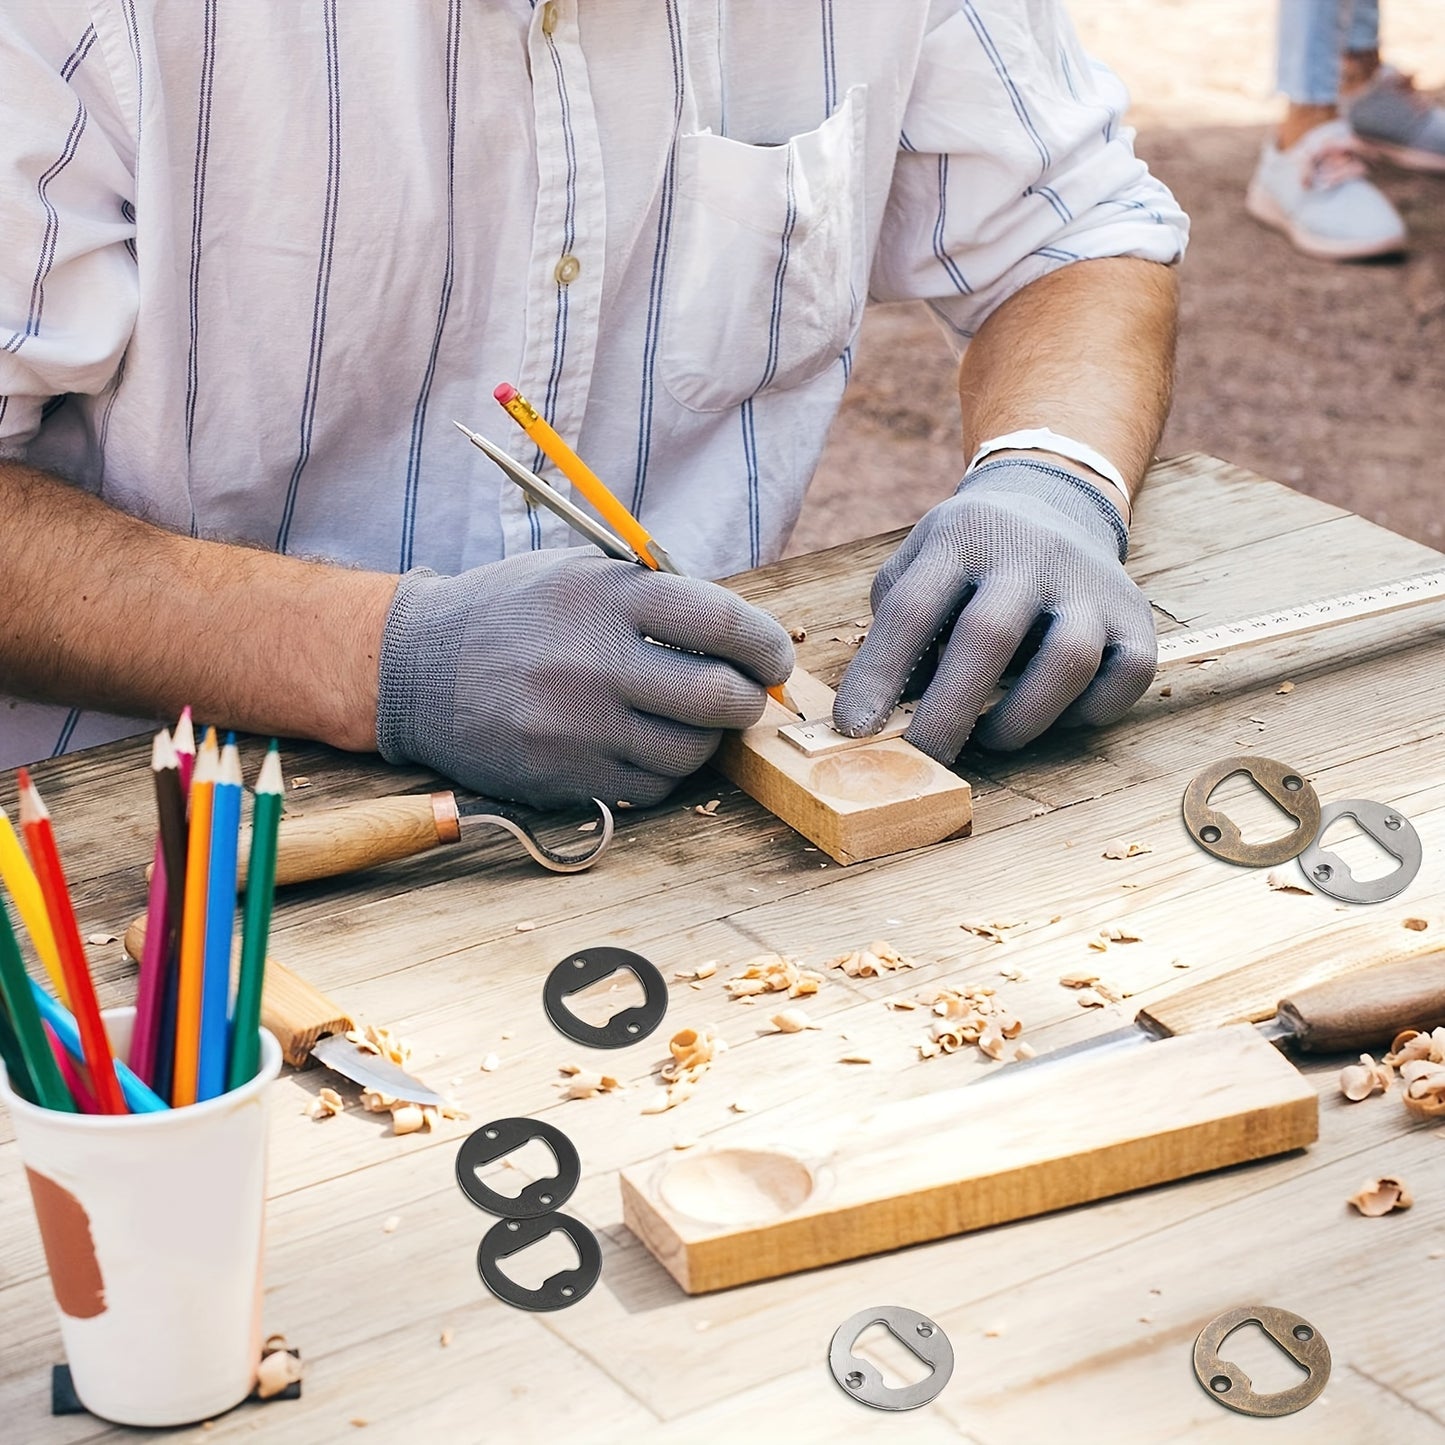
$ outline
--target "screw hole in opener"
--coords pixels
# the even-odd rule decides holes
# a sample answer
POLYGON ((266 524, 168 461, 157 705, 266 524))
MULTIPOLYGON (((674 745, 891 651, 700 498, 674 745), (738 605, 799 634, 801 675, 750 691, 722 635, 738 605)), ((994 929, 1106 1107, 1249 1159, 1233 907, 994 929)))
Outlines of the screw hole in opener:
POLYGON ((1200 836, 1202 840, 1208 843, 1216 843, 1221 839, 1222 835, 1221 830, 1213 825, 1209 825, 1200 830, 1200 836))
POLYGON ((1226 1393, 1231 1387, 1232 1383, 1228 1376, 1220 1375, 1216 1375, 1211 1379, 1210 1384, 1211 1389, 1218 1393, 1226 1393))
POLYGON ((1292 1332, 1295 1339, 1306 1342, 1312 1339, 1314 1334, 1313 1329, 1306 1325, 1297 1325, 1292 1332))
POLYGON ((1282 780, 1282 784, 1285 789, 1292 792, 1296 792, 1301 790, 1303 786, 1303 781, 1300 777, 1293 775, 1287 775, 1282 780))
POLYGON ((933 1334, 934 1328, 931 1323, 925 1322, 920 1322, 916 1328, 917 1332, 921 1337, 928 1338, 933 1334))
POLYGON ((863 1375, 859 1372, 855 1371, 849 1373, 846 1377, 846 1382, 849 1387, 855 1389, 861 1388, 863 1381, 863 1375))

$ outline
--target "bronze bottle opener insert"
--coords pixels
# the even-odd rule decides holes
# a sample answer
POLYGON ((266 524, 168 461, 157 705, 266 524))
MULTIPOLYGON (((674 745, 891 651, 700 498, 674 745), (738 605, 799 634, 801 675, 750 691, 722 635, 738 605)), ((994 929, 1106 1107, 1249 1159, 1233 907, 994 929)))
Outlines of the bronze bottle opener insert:
POLYGON ((1209 853, 1228 862, 1255 867, 1273 867, 1293 859, 1315 840, 1319 829, 1321 806, 1313 786, 1297 771, 1271 758, 1253 755, 1238 755, 1218 761, 1197 774, 1185 791, 1182 809, 1185 824, 1194 840, 1209 853), (1282 837, 1261 843, 1245 843, 1237 824, 1221 810, 1208 804, 1209 795, 1222 781, 1236 773, 1243 773, 1297 823, 1295 829, 1282 837))

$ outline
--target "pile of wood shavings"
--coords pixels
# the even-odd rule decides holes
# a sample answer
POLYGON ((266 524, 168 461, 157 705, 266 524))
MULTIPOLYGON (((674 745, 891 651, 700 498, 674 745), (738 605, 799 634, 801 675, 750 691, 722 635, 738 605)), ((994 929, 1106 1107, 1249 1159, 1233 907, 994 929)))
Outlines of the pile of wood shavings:
POLYGON ((1102 929, 1088 941, 1088 947, 1095 952, 1106 952, 1111 943, 1127 944, 1140 942, 1142 937, 1123 925, 1110 925, 1102 929))
POLYGON ((1120 1002, 1123 995, 1102 981, 1096 973, 1088 970, 1073 970, 1062 975, 1059 979, 1060 986, 1074 990, 1078 1004, 1083 1008, 1103 1008, 1108 1004, 1120 1002))
POLYGON ((1395 1038, 1390 1052, 1378 1063, 1368 1054, 1362 1054, 1358 1063, 1346 1066, 1339 1075, 1340 1092, 1350 1101, 1359 1102, 1378 1092, 1389 1092, 1397 1071, 1404 1088, 1404 1103, 1407 1108, 1423 1117, 1445 1117, 1445 1026, 1430 1031, 1406 1030, 1395 1038))
POLYGON ((1018 1039, 1024 1025, 998 998, 988 985, 969 988, 943 988, 930 1000, 922 1001, 933 1015, 928 1038, 918 1044, 919 1058, 926 1059, 974 1045, 987 1059, 1002 1060, 1007 1055, 1016 1061, 1032 1057, 1034 1049, 1018 1039))
POLYGON ((856 949, 827 960, 823 966, 828 969, 840 969, 850 978, 872 978, 881 977, 903 969, 911 969, 917 966, 915 960, 901 954, 884 940, 875 940, 864 948, 856 949))
POLYGON ((775 992, 786 992, 790 999, 815 994, 822 981, 821 975, 803 968, 795 959, 779 954, 764 954, 744 963, 743 971, 727 981, 725 987, 732 999, 750 1002, 754 996, 775 992))
POLYGON ((659 1069, 659 1076, 665 1086, 640 1112, 646 1114, 655 1114, 669 1111, 690 1097, 715 1060, 727 1047, 727 1043, 709 1029, 700 1030, 689 1028, 676 1032, 668 1044, 672 1059, 659 1069))

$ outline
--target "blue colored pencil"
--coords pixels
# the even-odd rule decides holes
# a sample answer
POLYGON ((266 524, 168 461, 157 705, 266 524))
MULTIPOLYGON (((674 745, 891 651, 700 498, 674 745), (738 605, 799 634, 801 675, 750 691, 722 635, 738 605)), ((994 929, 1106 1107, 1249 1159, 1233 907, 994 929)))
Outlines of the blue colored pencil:
MULTIPOLYGON (((78 1028, 72 1014, 32 978, 30 983, 33 996, 42 1016, 71 1057, 81 1063, 86 1062, 78 1028)), ((115 1059, 115 1073, 126 1104, 132 1113, 164 1111, 169 1107, 161 1097, 141 1080, 125 1063, 115 1059)))
POLYGON ((237 899, 237 863, 243 784, 239 755, 233 735, 229 733, 222 751, 212 802, 211 835, 206 893, 203 971, 198 1069, 197 1102, 225 1093, 229 1053, 229 1015, 232 947, 237 899))

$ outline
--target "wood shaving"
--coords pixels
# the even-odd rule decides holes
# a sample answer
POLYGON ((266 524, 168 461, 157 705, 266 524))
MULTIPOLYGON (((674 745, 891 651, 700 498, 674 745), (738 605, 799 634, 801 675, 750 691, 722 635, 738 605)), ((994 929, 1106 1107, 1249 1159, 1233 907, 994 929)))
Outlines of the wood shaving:
POLYGON ((1016 1044, 1013 1055, 1014 1061, 1023 1061, 1036 1057, 1037 1052, 1034 1047, 1025 1041, 1021 1041, 1016 1044))
POLYGON ((1389 1064, 1377 1064, 1370 1054, 1360 1054, 1359 1063, 1345 1066, 1341 1071, 1338 1079, 1340 1091, 1346 1099, 1355 1102, 1361 1101, 1377 1092, 1388 1092, 1395 1074, 1389 1064))
POLYGON ((560 1066, 559 1072, 569 1079, 563 1086, 563 1097, 570 1100, 591 1098, 597 1094, 618 1091, 623 1087, 617 1077, 586 1069, 576 1063, 560 1066))
POLYGON ((406 1102, 392 1109, 393 1132, 398 1135, 414 1133, 429 1127, 426 1113, 421 1106, 406 1102))
POLYGON ((580 832, 589 833, 594 831, 598 828, 598 823, 595 819, 583 823, 579 825, 576 831, 580 832))
POLYGON ((1007 932, 1024 926, 1023 920, 1001 920, 987 921, 974 919, 961 921, 958 926, 965 931, 998 944, 1008 943, 1007 932))
POLYGON ((705 980, 713 976, 717 970, 717 964, 714 962, 708 962, 698 967, 695 973, 696 980, 700 981, 705 980))
POLYGON ((739 1114, 750 1112, 753 1106, 750 1101, 740 1099, 732 1102, 729 1106, 730 1111, 739 1114))
POLYGON ((775 1032, 790 1034, 821 1027, 812 1021, 806 1011, 800 1008, 784 1010, 772 1016, 770 1023, 775 1032))
POLYGON ((335 1116, 344 1110, 344 1102, 339 1094, 332 1088, 322 1086, 317 1096, 308 1107, 306 1111, 311 1118, 319 1120, 335 1116))
POLYGON ((998 1338, 1004 1334, 1006 1327, 1003 1323, 996 1323, 984 1329, 983 1333, 985 1338, 998 1338))
POLYGON ((873 1061, 870 1055, 860 1053, 851 1053, 841 1057, 839 1062, 844 1064, 861 1065, 871 1065, 873 1061))
POLYGON ((1080 989, 1094 985, 1098 982, 1098 975, 1092 971, 1080 970, 1073 970, 1060 976, 1059 983, 1063 987, 1073 989, 1080 989))
POLYGON ((1292 692, 1295 688, 1295 684, 1291 681, 1286 680, 1282 682, 1275 690, 1277 695, 1286 695, 1292 692))
POLYGON ((536 919, 527 919, 518 922, 514 926, 514 931, 520 933, 534 931, 538 925, 536 919))
POLYGON ((1100 991, 1091 987, 1078 989, 1076 999, 1080 1007, 1085 1009, 1104 1008, 1109 1001, 1100 991))
POLYGON ((392 1215, 382 1222, 382 1232, 389 1234, 394 1233, 397 1229, 401 1221, 399 1215, 392 1215))
POLYGON ((480 1066, 480 1070, 484 1072, 493 1072, 499 1067, 500 1063, 499 1056, 495 1053, 488 1053, 481 1062, 480 1066))
POLYGON ((675 1139, 672 1146, 675 1151, 683 1151, 695 1146, 697 1142, 696 1138, 688 1136, 675 1139))
POLYGON ((720 804, 720 800, 714 799, 703 805, 696 805, 693 810, 695 814, 702 816, 711 817, 716 815, 720 804))
POLYGON ((1168 698, 1172 696, 1172 686, 1166 685, 1160 689, 1159 696, 1162 698, 1168 698))
POLYGON ((916 1002, 908 999, 893 999, 884 1001, 886 1008, 895 1011, 914 1011, 918 1006, 916 1002))
POLYGON ((807 634, 806 629, 802 628, 794 628, 789 631, 790 638, 796 645, 806 640, 807 634))
POLYGON ((743 966, 743 971, 726 982, 725 986, 732 999, 743 999, 750 996, 773 992, 784 992, 793 998, 815 994, 822 981, 821 974, 803 969, 797 960, 780 954, 765 954, 748 961, 743 966))
POLYGON ((311 780, 306 776, 294 776, 291 781, 291 786, 293 790, 299 790, 307 788, 311 786, 311 780))
POLYGON ((999 975, 1007 981, 1016 982, 1020 981, 1024 978, 1021 969, 1016 965, 1008 965, 999 969, 999 975))
POLYGON ((1098 936, 1108 942, 1126 944, 1141 941, 1141 936, 1121 925, 1110 925, 1100 930, 1098 936))
POLYGON ((714 962, 710 961, 692 969, 680 969, 675 971, 673 977, 681 981, 699 981, 712 977, 716 972, 718 965, 714 962))
POLYGON ((105 933, 97 932, 87 936, 86 942, 91 945, 96 946, 100 946, 116 942, 118 937, 112 933, 105 933))
POLYGON ((1102 855, 1103 859, 1120 860, 1151 853, 1152 849, 1148 844, 1115 840, 1104 849, 1102 855))
POLYGON ((1411 917, 1403 920, 1402 926, 1407 929, 1412 931, 1421 932, 1427 930, 1429 926, 1429 921, 1423 918, 1411 917))
POLYGON ((1296 876, 1277 870, 1272 870, 1266 874, 1266 883, 1271 890, 1307 896, 1313 896, 1312 891, 1301 883, 1296 876))
POLYGON ((441 1332, 439 1339, 439 1343, 442 1348, 446 1348, 450 1346, 454 1338, 454 1330, 450 1327, 446 1327, 441 1332))
POLYGON ((690 1097, 715 1060, 727 1047, 726 1042, 710 1030, 686 1028, 679 1031, 668 1041, 672 1059, 659 1069, 659 1077, 666 1087, 657 1093, 641 1111, 645 1114, 661 1113, 675 1107, 690 1097))
POLYGON ((1411 1207, 1414 1198, 1399 1178, 1386 1177, 1366 1182, 1347 1202, 1361 1214, 1370 1217, 1379 1217, 1398 1210, 1405 1210, 1411 1207))
POLYGON ((265 1353, 256 1371, 256 1393, 259 1399, 266 1400, 282 1393, 291 1385, 302 1378, 302 1363, 298 1356, 288 1351, 284 1346, 265 1353))
POLYGON ((872 978, 881 977, 899 970, 917 967, 915 960, 901 954, 884 940, 876 940, 866 946, 837 956, 825 962, 824 967, 841 969, 849 978, 872 978))

